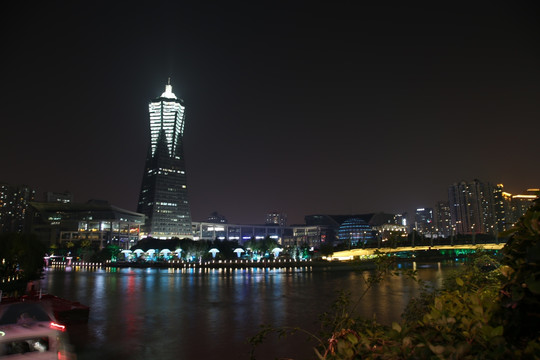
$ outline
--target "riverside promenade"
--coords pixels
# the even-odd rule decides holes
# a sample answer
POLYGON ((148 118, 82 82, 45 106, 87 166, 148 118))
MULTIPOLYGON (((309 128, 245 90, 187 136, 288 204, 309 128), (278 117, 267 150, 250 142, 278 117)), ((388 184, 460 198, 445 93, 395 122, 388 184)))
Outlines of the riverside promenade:
POLYGON ((70 258, 49 260, 46 266, 59 267, 106 268, 170 268, 174 269, 225 268, 235 269, 250 268, 289 268, 312 267, 346 267, 359 261, 368 267, 369 262, 380 254, 393 254, 406 261, 417 261, 421 259, 454 258, 461 254, 479 251, 500 251, 506 244, 502 244, 458 245, 412 246, 389 248, 354 249, 336 252, 329 256, 318 259, 297 260, 291 259, 273 259, 253 260, 243 259, 187 261, 174 259, 155 261, 118 261, 94 262, 74 261, 70 258))

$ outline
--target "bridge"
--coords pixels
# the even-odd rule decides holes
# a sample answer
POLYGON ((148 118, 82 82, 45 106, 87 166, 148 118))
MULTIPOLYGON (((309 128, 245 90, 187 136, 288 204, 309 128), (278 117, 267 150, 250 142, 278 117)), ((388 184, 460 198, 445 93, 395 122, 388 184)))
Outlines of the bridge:
POLYGON ((336 252, 326 258, 329 260, 334 260, 345 261, 349 260, 370 258, 374 256, 377 251, 381 253, 398 253, 430 251, 437 250, 448 251, 452 250, 458 252, 462 251, 466 252, 482 250, 500 250, 504 247, 505 243, 496 244, 494 243, 489 243, 487 244, 480 244, 476 245, 470 244, 458 245, 414 246, 408 246, 392 248, 380 248, 358 249, 354 249, 336 252))

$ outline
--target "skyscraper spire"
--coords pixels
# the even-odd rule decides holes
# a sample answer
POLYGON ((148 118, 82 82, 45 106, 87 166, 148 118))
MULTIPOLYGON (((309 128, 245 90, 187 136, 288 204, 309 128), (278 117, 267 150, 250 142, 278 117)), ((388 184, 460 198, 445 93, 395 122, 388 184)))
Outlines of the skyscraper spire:
POLYGON ((165 88, 165 92, 163 93, 162 93, 161 97, 166 98, 173 99, 177 99, 176 95, 172 92, 172 86, 170 83, 170 76, 168 79, 168 82, 165 88))

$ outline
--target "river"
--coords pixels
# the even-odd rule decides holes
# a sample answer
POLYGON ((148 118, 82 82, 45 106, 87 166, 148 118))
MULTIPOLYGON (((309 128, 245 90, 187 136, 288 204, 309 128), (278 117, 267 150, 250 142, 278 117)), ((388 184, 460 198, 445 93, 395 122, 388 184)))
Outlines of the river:
MULTIPOLYGON (((250 347, 245 340, 257 333, 262 323, 277 326, 298 326, 317 333, 319 314, 330 309, 340 290, 348 291, 355 300, 365 287, 363 277, 369 273, 347 269, 305 267, 281 269, 207 269, 71 268, 48 268, 41 282, 42 289, 46 292, 91 306, 88 324, 73 326, 67 330, 80 360, 97 359, 101 360, 180 359, 219 359, 226 360, 249 359, 250 347)), ((402 276, 395 276, 372 288, 362 300, 358 309, 360 315, 367 317, 376 316, 378 321, 389 324, 399 318, 409 299, 419 293, 419 284, 402 276)), ((267 360, 279 358, 314 359, 312 348, 305 335, 296 335, 278 340, 274 335, 255 351, 257 360, 267 360)), ((445 275, 458 264, 416 264, 419 278, 436 286, 440 285, 445 275)))

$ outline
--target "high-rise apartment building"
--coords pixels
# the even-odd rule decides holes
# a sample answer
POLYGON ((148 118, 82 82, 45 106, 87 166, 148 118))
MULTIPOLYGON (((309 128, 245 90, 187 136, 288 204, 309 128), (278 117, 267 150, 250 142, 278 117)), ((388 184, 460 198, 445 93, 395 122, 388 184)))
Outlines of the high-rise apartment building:
POLYGON ((439 201, 435 204, 434 213, 434 221, 435 233, 439 236, 448 237, 454 234, 451 215, 449 203, 446 201, 439 201))
POLYGON ((497 184, 493 190, 493 205, 495 224, 495 229, 497 233, 507 230, 508 225, 511 221, 509 217, 510 216, 509 209, 510 202, 509 200, 508 193, 504 192, 504 188, 503 184, 497 184))
POLYGON ((460 234, 493 233, 495 225, 493 206, 493 190, 490 184, 484 183, 476 179, 471 182, 465 182, 455 183, 449 187, 448 194, 452 223, 455 224, 456 232, 460 234))
POLYGON ((137 211, 147 216, 143 232, 147 235, 155 238, 192 237, 191 216, 187 192, 186 173, 183 146, 183 137, 185 114, 185 108, 184 101, 173 94, 170 80, 161 96, 153 100, 149 104, 150 132, 150 143, 141 188, 137 211))
POLYGON ((26 220, 29 204, 35 197, 35 190, 25 185, 19 186, 15 186, 4 183, 0 183, 0 233, 4 232, 21 233, 25 231, 26 220))

